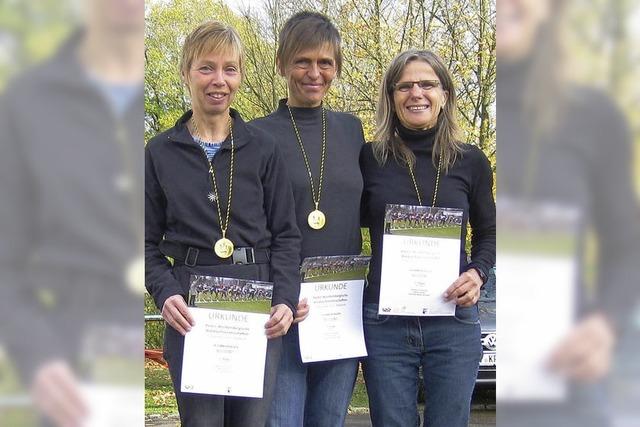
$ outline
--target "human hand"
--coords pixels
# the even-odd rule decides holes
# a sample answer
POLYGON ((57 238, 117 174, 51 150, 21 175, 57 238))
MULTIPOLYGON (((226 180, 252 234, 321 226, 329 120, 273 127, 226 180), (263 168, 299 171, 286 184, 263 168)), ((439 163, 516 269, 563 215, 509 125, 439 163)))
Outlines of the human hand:
POLYGON ((602 379, 610 370, 615 340, 615 334, 611 325, 604 315, 599 312, 588 316, 581 320, 558 345, 553 352, 549 360, 549 367, 556 372, 568 378, 583 382, 592 382, 602 379))
POLYGON ((472 268, 467 271, 462 273, 459 277, 445 292, 443 296, 448 301, 455 301, 457 306, 468 307, 473 306, 479 300, 481 287, 483 282, 475 268, 472 268))
POLYGON ((293 324, 296 324, 305 320, 308 316, 310 309, 310 308, 307 302, 307 298, 303 298, 299 303, 296 309, 296 315, 294 319, 293 320, 293 324))
POLYGON ((61 427, 74 427, 83 425, 89 414, 88 405, 82 393, 75 375, 67 363, 61 360, 57 360, 48 362, 37 370, 31 388, 31 394, 34 404, 42 414, 56 426, 61 427))
POLYGON ((284 304, 278 304, 271 308, 271 316, 265 326, 267 337, 270 339, 285 335, 292 323, 293 319, 293 314, 290 308, 284 304))
POLYGON ((192 316, 184 299, 181 295, 173 295, 165 300, 162 309, 162 317, 166 322, 183 336, 192 329, 190 328, 195 325, 195 321, 192 316))

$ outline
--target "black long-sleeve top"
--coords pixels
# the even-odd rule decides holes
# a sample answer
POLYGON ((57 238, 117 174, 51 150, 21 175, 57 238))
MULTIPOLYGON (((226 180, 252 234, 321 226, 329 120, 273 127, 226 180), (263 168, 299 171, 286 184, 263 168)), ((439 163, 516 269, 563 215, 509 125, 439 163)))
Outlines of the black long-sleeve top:
MULTIPOLYGON (((299 144, 296 138, 287 106, 284 98, 280 102, 277 110, 268 116, 255 120, 250 123, 275 137, 291 180, 294 194, 297 223, 302 235, 302 257, 359 254, 361 250, 360 217, 360 197, 362 190, 362 177, 357 166, 360 150, 365 141, 360 120, 350 114, 326 110, 326 155, 324 169, 324 177, 319 208, 326 216, 326 224, 321 230, 314 230, 307 224, 307 216, 314 208, 308 173, 299 144)), ((308 108, 291 107, 310 165, 316 191, 320 169, 321 157, 322 107, 308 108)))
MULTIPOLYGON (((186 125, 192 114, 190 110, 179 119, 175 126, 151 139, 145 148, 145 241, 146 287, 160 309, 167 298, 175 294, 186 295, 188 291, 188 280, 178 280, 170 264, 160 250, 159 245, 163 239, 210 251, 216 241, 222 237, 216 205, 207 198, 212 189, 207 159, 202 149, 193 139, 186 125)), ((235 151, 231 212, 226 236, 238 247, 251 247, 259 249, 270 249, 270 276, 256 279, 274 281, 273 305, 284 303, 295 313, 299 291, 300 234, 296 224, 293 195, 283 160, 272 137, 258 129, 246 125, 236 111, 231 110, 235 151)), ((228 136, 212 160, 215 171, 220 200, 224 203, 222 211, 225 216, 229 187, 229 175, 231 144, 228 136)), ((219 270, 229 271, 229 265, 219 270)))
MULTIPOLYGON (((437 195, 436 206, 463 209, 462 241, 460 256, 460 273, 475 267, 488 275, 489 269, 495 264, 496 226, 495 204, 492 192, 492 171, 488 160, 481 150, 471 144, 464 144, 462 152, 446 174, 442 169, 437 195), (467 222, 473 230, 471 241, 471 256, 469 261, 464 244, 467 233, 467 222)), ((365 291, 365 302, 378 303, 379 298, 382 252, 382 243, 385 208, 387 204, 397 204, 418 205, 418 198, 408 169, 391 158, 381 167, 374 157, 371 144, 363 146, 360 157, 360 166, 364 182, 361 211, 363 226, 368 227, 370 231, 372 250, 372 256, 368 278, 368 285, 365 291)), ((437 169, 431 160, 436 128, 425 131, 411 131, 398 124, 398 133, 416 156, 416 164, 414 171, 423 202, 430 205, 433 198, 437 169)))

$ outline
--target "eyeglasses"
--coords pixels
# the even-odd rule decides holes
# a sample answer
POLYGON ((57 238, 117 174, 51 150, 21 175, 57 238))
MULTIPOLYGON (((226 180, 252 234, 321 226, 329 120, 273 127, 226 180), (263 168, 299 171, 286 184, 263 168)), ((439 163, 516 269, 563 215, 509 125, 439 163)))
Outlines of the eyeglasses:
POLYGON ((394 85, 394 89, 401 92, 407 92, 411 90, 416 83, 420 89, 424 91, 428 91, 433 89, 439 86, 440 82, 436 80, 421 80, 419 81, 411 81, 399 82, 394 85))

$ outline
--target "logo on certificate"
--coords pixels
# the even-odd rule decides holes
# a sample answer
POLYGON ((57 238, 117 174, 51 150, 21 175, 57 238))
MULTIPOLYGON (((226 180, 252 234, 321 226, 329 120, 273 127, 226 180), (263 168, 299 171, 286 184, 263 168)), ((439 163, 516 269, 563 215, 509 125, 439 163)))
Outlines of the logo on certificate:
POLYGON ((382 310, 384 312, 389 312, 391 311, 391 307, 383 307, 382 310))

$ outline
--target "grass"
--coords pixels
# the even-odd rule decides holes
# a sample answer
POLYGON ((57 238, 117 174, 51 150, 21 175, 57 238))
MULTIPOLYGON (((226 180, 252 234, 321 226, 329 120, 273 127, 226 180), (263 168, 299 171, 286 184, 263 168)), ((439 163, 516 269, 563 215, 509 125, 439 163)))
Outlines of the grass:
POLYGON ((522 254, 528 255, 535 254, 543 256, 564 257, 573 257, 577 251, 577 237, 572 236, 568 233, 553 233, 547 232, 543 233, 532 231, 521 231, 510 233, 501 233, 498 239, 498 250, 505 253, 522 254))
POLYGON ((322 275, 305 278, 305 282, 320 282, 329 281, 352 280, 362 280, 366 275, 366 267, 361 268, 343 272, 335 273, 329 273, 322 275))
POLYGON ((251 301, 219 301, 204 303, 198 303, 197 306, 201 308, 206 308, 231 311, 240 311, 252 313, 269 314, 271 307, 271 301, 267 300, 255 300, 251 301))
POLYGON ((449 226, 447 227, 419 228, 395 229, 391 228, 391 234, 395 235, 412 236, 428 237, 437 238, 460 239, 461 235, 460 228, 459 226, 449 226))
POLYGON ((156 414, 161 414, 165 415, 174 414, 178 412, 172 385, 168 370, 154 362, 146 361, 145 364, 145 415, 156 414))

